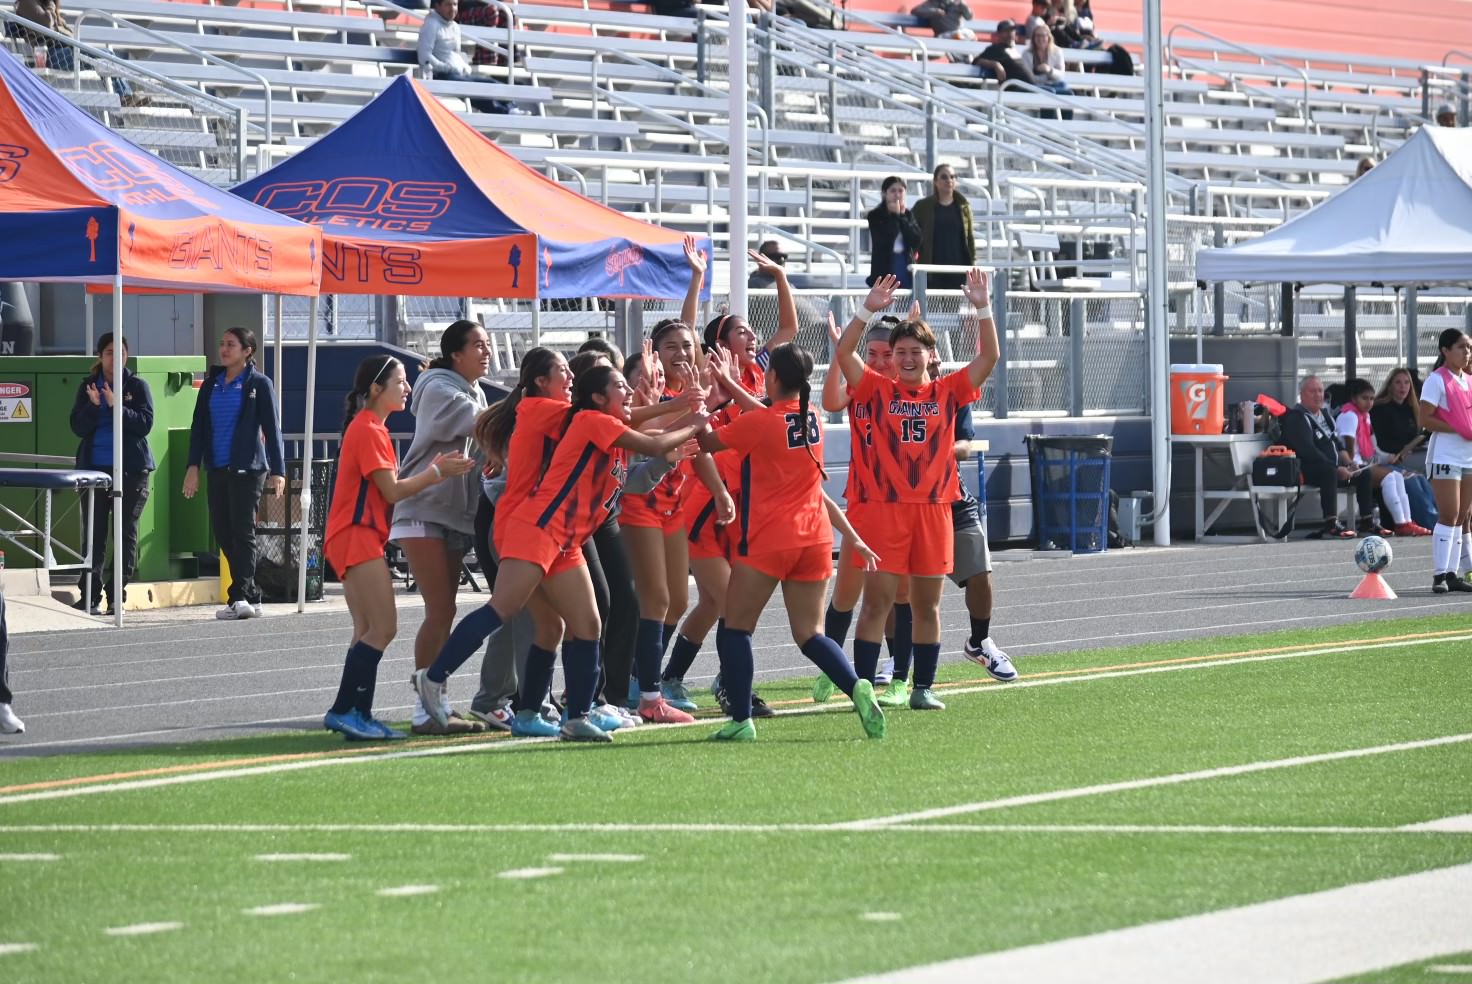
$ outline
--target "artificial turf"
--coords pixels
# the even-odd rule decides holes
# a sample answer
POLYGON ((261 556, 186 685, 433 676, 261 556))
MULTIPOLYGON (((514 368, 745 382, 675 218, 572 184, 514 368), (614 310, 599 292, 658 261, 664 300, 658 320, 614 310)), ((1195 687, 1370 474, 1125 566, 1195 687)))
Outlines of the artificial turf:
MULTIPOLYGON (((56 853, 56 861, 0 861, 0 944, 35 943, 37 950, 0 955, 5 981, 371 981, 445 975, 552 981, 824 981, 1032 944, 1472 861, 1472 835, 1395 832, 1397 826, 1472 812, 1472 741, 947 816, 877 831, 812 827, 1129 780, 1472 733, 1472 645, 1456 634, 1377 649, 1343 642, 1472 629, 1436 619, 1111 650, 1022 662, 1025 686, 978 684, 973 666, 948 668, 958 687, 944 713, 892 712, 886 740, 865 741, 853 713, 839 709, 760 722, 758 743, 733 748, 703 742, 715 721, 677 729, 640 729, 603 748, 501 740, 414 746, 452 754, 293 759, 307 768, 30 802, 0 791, 0 854, 56 853), (1357 832, 1152 829, 1174 825, 1352 827, 1357 832), (258 862, 266 853, 349 853, 349 861, 258 862), (108 937, 107 927, 179 922, 182 928, 147 935, 108 937), (559 852, 642 855, 638 862, 548 860, 559 852), (318 906, 296 915, 251 916, 242 911, 283 902, 318 906), (437 885, 431 894, 381 897, 377 891, 403 885, 437 885), (542 866, 563 871, 522 881, 500 873, 542 866), (1263 659, 1288 647, 1347 650, 1263 659), (1179 661, 1222 654, 1243 654, 1223 666, 1179 661)), ((341 747, 325 735, 292 736, 13 761, 0 766, 0 786, 270 756, 309 755, 341 747)), ((801 702, 808 680, 762 687, 769 700, 801 702)))

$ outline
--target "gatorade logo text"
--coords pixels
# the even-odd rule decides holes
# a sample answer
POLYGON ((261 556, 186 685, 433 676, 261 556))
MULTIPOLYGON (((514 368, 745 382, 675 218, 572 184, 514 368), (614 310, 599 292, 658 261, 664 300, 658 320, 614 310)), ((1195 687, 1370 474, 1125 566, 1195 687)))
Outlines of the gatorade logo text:
POLYGON ((1201 381, 1188 381, 1179 383, 1183 395, 1188 417, 1195 420, 1202 420, 1206 419, 1209 399, 1215 384, 1201 381))
POLYGON ((212 203, 196 195, 190 187, 145 155, 121 148, 105 141, 98 141, 86 146, 59 150, 58 155, 70 165, 82 178, 99 191, 118 192, 118 201, 123 205, 141 207, 179 201, 187 201, 209 212, 217 211, 212 203))
POLYGON ((6 144, 0 144, 0 183, 8 182, 16 177, 20 172, 22 166, 19 161, 29 155, 29 149, 22 146, 6 144))
POLYGON ((625 285, 625 270, 641 265, 645 259, 642 248, 636 244, 629 244, 628 246, 611 250, 605 262, 605 272, 610 278, 617 276, 621 287, 625 285))
POLYGON ((259 189, 254 203, 301 221, 333 228, 375 230, 393 232, 424 232, 430 230, 433 220, 445 214, 453 202, 458 187, 452 182, 395 181, 374 177, 343 177, 334 179, 278 183, 259 189))

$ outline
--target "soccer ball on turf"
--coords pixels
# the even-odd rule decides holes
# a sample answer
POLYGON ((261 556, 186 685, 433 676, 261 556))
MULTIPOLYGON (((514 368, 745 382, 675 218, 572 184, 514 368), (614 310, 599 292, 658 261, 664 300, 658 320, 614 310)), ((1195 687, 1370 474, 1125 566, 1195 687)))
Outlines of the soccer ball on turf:
POLYGON ((1367 536, 1360 540, 1355 550, 1355 561, 1359 568, 1366 573, 1378 573, 1390 565, 1393 556, 1391 546, 1384 538, 1377 536, 1367 536))

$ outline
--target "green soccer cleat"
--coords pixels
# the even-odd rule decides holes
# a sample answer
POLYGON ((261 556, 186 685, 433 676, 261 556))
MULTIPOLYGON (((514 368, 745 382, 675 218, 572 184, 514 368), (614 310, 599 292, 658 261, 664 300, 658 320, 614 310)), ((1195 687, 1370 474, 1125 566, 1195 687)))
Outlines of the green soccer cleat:
POLYGON ((820 674, 813 687, 812 696, 813 701, 820 704, 828 702, 836 691, 836 686, 826 674, 820 674))
POLYGON ((756 740, 756 730, 752 721, 749 719, 741 721, 729 721, 717 731, 709 736, 710 741, 752 742, 756 740))
POLYGON ((909 708, 917 710, 944 710, 946 706, 934 693, 931 688, 916 688, 910 693, 909 702, 909 708))
POLYGON ((883 738, 886 733, 886 723, 883 712, 874 695, 873 686, 869 681, 860 679, 854 689, 852 699, 866 735, 870 738, 883 738))
POLYGON ((877 702, 881 707, 890 708, 902 708, 907 706, 910 692, 907 682, 896 678, 890 684, 883 695, 877 697, 877 702))

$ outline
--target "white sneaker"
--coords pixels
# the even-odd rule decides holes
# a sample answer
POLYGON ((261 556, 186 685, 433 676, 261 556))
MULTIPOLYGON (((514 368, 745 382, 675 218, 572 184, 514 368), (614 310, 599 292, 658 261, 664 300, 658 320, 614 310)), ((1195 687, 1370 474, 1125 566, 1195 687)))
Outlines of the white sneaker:
POLYGON ((258 603, 252 603, 250 607, 252 611, 252 617, 257 618, 263 617, 265 613, 262 605, 258 603))
POLYGON ((620 717, 621 721, 620 729, 630 729, 638 727, 642 724, 642 720, 636 712, 622 706, 614 704, 607 705, 620 717))
POLYGON ((1016 679, 1018 674, 1006 653, 999 648, 990 636, 981 641, 980 647, 973 647, 968 639, 964 647, 964 654, 966 658, 980 665, 995 679, 1002 682, 1009 682, 1016 679))
POLYGON ((498 707, 485 711, 472 708, 469 712, 470 716, 482 722, 491 730, 509 732, 514 714, 509 707, 498 707))
POLYGON ((415 670, 411 680, 427 715, 442 727, 447 726, 449 720, 448 709, 448 701, 444 683, 436 683, 428 678, 426 669, 415 670))
POLYGON ((240 618, 240 614, 233 602, 218 610, 215 615, 216 619, 221 620, 236 620, 240 618))
POLYGON ((260 613, 259 609, 247 601, 243 599, 234 603, 234 607, 237 613, 237 619, 246 619, 259 617, 260 613))
POLYGON ((0 733, 11 734, 19 734, 25 731, 24 722, 15 715, 9 703, 0 703, 0 733))
POLYGON ((877 669, 873 683, 877 686, 887 685, 893 680, 894 666, 894 662, 893 658, 887 658, 878 670, 877 669))

